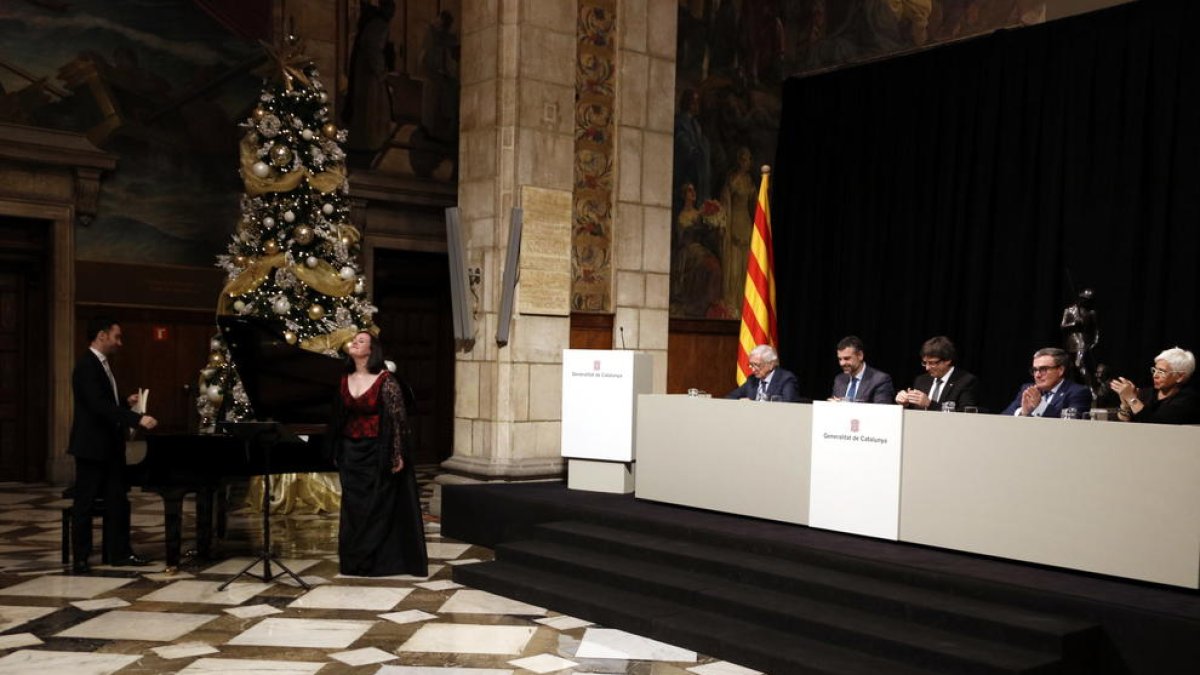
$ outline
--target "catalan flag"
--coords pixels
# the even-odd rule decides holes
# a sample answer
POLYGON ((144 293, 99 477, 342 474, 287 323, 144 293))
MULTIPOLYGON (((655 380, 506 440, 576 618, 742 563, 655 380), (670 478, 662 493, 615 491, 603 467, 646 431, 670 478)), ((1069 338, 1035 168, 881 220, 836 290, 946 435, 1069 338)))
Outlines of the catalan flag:
POLYGON ((768 193, 770 167, 763 166, 760 186, 748 259, 738 347, 736 379, 739 386, 750 376, 749 353, 758 344, 777 346, 778 333, 776 315, 776 301, 772 236, 768 193))

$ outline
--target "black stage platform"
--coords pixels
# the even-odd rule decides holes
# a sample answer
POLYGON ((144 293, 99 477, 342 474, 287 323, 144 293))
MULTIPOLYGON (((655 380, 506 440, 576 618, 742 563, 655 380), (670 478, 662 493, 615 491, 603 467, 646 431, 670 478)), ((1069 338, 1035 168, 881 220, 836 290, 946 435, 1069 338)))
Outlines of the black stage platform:
POLYGON ((629 496, 567 490, 562 482, 445 486, 442 503, 443 535, 496 549, 496 562, 456 567, 456 581, 691 649, 770 673, 1021 673, 1136 674, 1200 673, 1200 592, 1164 587, 645 501, 629 496))

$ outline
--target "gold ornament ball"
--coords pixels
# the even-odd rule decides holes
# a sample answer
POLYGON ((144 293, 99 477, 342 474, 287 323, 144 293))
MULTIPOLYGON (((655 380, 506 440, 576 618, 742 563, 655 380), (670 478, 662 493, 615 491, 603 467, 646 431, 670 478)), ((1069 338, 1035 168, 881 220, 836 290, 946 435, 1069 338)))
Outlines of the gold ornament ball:
POLYGON ((284 331, 284 338, 287 343, 294 345, 297 341, 297 335, 290 331, 284 331))
POLYGON ((335 139, 337 135, 338 130, 335 124, 330 122, 323 125, 321 129, 322 133, 326 138, 331 139, 335 139))
POLYGON ((252 117, 257 121, 261 121, 267 114, 265 110, 257 106, 252 113, 252 117))
POLYGON ((315 234, 312 228, 308 226, 300 226, 295 229, 293 236, 296 242, 302 245, 309 245, 314 239, 315 234))
POLYGON ((212 366, 217 367, 221 366, 224 362, 224 356, 219 352, 210 353, 209 362, 212 366))
POLYGON ((321 320, 325 315, 325 311, 322 305, 315 303, 309 307, 307 313, 310 319, 315 320, 321 320))
POLYGON ((274 255, 278 253, 280 249, 279 245, 273 238, 264 242, 263 247, 264 252, 268 255, 274 255))
POLYGON ((290 148, 285 145, 277 144, 271 148, 270 153, 271 163, 278 167, 284 167, 290 164, 292 160, 293 154, 290 148))

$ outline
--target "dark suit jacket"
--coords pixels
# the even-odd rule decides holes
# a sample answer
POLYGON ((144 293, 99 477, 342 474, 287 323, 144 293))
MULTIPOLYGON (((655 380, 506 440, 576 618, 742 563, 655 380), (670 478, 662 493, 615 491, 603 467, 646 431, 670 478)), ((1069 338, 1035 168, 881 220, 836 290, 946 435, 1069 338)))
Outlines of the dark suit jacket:
MULTIPOLYGON (((767 396, 779 396, 782 401, 795 402, 799 401, 797 377, 791 372, 777 367, 771 377, 767 392, 767 396)), ((750 375, 743 385, 727 394, 725 398, 729 399, 756 398, 759 384, 759 378, 750 375)))
POLYGON ((67 453, 83 458, 98 460, 120 460, 123 464, 125 451, 124 434, 126 428, 136 425, 141 416, 119 403, 99 358, 89 348, 79 359, 73 371, 72 380, 74 404, 74 416, 67 453))
MULTIPOLYGON (((860 402, 881 403, 895 403, 895 391, 891 376, 868 365, 864 370, 856 395, 856 401, 860 402)), ((844 372, 837 375, 834 380, 832 390, 832 397, 844 398, 850 382, 850 376, 844 372)))
MULTIPOLYGON (((1079 411, 1087 410, 1091 408, 1092 399, 1090 390, 1085 386, 1069 380, 1064 380, 1045 410, 1042 417, 1053 418, 1060 418, 1063 408, 1073 408, 1079 411)), ((1013 416, 1021 406, 1022 395, 1027 388, 1033 386, 1033 383, 1027 383, 1020 388, 1015 398, 1001 414, 1013 416)))
MULTIPOLYGON (((955 366, 948 381, 944 382, 939 402, 930 404, 928 410, 940 410, 942 403, 953 401, 957 410, 961 413, 964 406, 978 406, 977 378, 972 374, 960 368, 955 366)), ((933 378, 926 373, 916 377, 912 388, 923 392, 928 395, 933 387, 933 378)))

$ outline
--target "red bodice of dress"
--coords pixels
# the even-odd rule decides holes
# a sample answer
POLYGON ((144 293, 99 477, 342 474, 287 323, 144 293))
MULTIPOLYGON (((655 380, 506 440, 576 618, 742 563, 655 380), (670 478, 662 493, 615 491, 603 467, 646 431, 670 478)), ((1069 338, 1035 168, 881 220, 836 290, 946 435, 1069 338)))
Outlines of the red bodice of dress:
POLYGON ((357 439, 378 437, 380 420, 379 409, 379 399, 382 388, 382 384, 389 375, 384 371, 369 388, 358 397, 354 397, 350 392, 348 382, 348 376, 342 377, 341 394, 346 412, 346 421, 343 430, 343 435, 348 438, 357 439))

